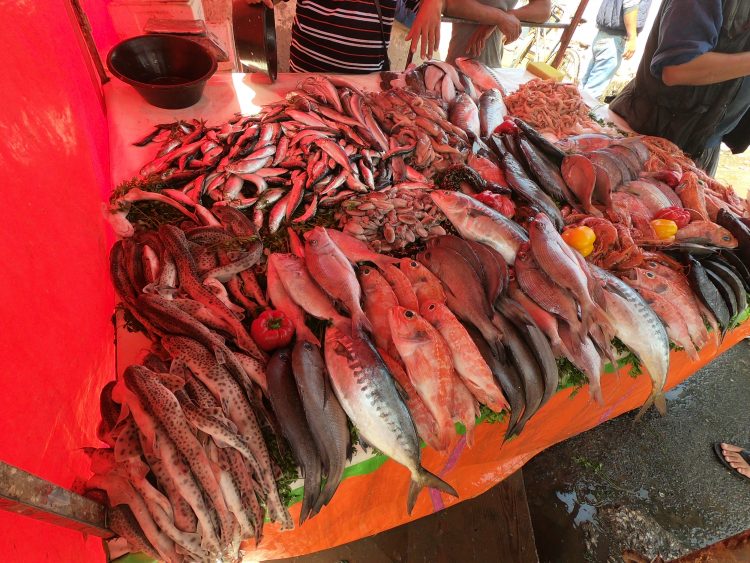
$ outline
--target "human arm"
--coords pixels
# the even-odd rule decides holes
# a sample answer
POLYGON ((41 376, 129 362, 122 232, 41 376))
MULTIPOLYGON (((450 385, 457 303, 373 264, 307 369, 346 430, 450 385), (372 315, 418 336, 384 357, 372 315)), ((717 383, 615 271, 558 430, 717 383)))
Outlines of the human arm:
POLYGON ((551 0, 530 0, 529 3, 523 6, 509 11, 510 15, 511 14, 520 20, 535 23, 544 23, 550 18, 552 7, 551 0))
POLYGON ((627 39, 622 57, 626 60, 631 58, 635 52, 637 40, 638 5, 637 2, 633 8, 624 8, 623 19, 627 35, 627 39))
POLYGON ((520 20, 515 16, 510 13, 491 6, 486 5, 476 0, 445 0, 445 6, 444 11, 445 15, 477 22, 481 22, 485 25, 491 25, 497 27, 503 34, 505 38, 505 42, 509 43, 517 39, 520 34, 521 29, 520 20))
POLYGON ((708 52, 680 65, 665 66, 662 71, 662 81, 668 86, 688 85, 695 86, 714 84, 743 77, 750 76, 750 52, 746 52, 730 54, 724 53, 708 52))
POLYGON ((405 38, 406 41, 411 41, 410 52, 415 53, 418 46, 421 42, 421 58, 426 59, 431 58, 434 51, 438 50, 440 39, 440 32, 441 16, 443 9, 443 0, 420 0, 419 7, 416 16, 411 28, 405 38))
POLYGON ((716 47, 723 22, 722 0, 665 0, 661 19, 657 22, 659 37, 657 47, 650 64, 650 69, 653 76, 660 79, 668 86, 685 85, 702 85, 720 82, 747 75, 748 71, 743 62, 742 54, 729 54, 712 52, 716 47))

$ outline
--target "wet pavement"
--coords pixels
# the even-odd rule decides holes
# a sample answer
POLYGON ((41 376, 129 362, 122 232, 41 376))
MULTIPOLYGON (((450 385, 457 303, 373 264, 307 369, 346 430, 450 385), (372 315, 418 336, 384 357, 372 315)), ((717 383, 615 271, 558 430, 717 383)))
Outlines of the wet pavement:
POLYGON ((653 410, 634 425, 634 411, 543 452, 525 466, 523 471, 540 562, 597 561, 622 561, 623 551, 631 550, 651 558, 659 554, 668 560, 694 551, 750 528, 750 481, 737 478, 718 463, 710 445, 716 441, 725 441, 750 446, 750 341, 745 341, 723 355, 668 394, 668 415, 662 418, 653 410))

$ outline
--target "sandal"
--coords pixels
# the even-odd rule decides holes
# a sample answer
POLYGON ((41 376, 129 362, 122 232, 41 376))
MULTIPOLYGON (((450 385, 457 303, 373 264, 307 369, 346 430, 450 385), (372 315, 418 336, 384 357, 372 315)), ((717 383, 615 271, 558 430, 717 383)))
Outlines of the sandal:
MULTIPOLYGON (((724 457, 720 442, 713 443, 713 449, 716 456, 721 463, 736 476, 743 479, 750 479, 750 477, 744 475, 730 465, 728 461, 724 457)), ((742 450, 741 452, 738 452, 744 461, 750 465, 750 451, 746 450, 742 450)))

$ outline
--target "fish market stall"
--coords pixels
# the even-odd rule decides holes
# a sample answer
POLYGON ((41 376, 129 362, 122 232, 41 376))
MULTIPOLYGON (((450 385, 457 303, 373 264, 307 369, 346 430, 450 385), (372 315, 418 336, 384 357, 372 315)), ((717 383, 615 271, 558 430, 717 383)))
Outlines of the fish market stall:
MULTIPOLYGON (((314 77, 283 74, 271 85, 257 75, 217 75, 209 81, 201 102, 187 109, 165 110, 146 105, 128 86, 114 81, 106 87, 113 186, 108 218, 121 239, 110 254, 113 283, 122 303, 118 315, 118 382, 104 387, 98 437, 115 449, 93 452, 91 488, 105 490, 123 522, 138 498, 172 507, 174 520, 145 517, 155 528, 121 527, 133 550, 144 547, 158 555, 241 546, 249 559, 269 559, 315 552, 397 526, 483 493, 545 448, 637 407, 665 409, 664 393, 750 333, 747 317, 746 208, 724 188, 712 185, 666 142, 623 135, 592 120, 575 87, 539 81, 520 70, 494 71, 429 63, 415 76, 314 77), (218 520, 196 499, 173 494, 159 468, 168 459, 188 467, 215 508, 218 520), (263 346, 254 325, 268 307, 282 311, 297 339, 287 352, 263 346), (130 473, 131 498, 122 494, 123 477, 111 468, 124 462, 154 473, 163 491, 150 491, 130 473), (149 436, 178 449, 155 453, 149 436), (184 412, 184 426, 171 426, 173 412, 184 412), (691 316, 675 313, 669 301, 682 303, 691 316), (376 411, 389 417, 388 428, 378 426, 376 411), (203 471, 217 465, 226 482, 203 471), (242 533, 231 533, 233 514, 242 533), (196 517, 206 544, 196 537, 196 517)), ((595 116, 617 121, 601 106, 595 116)))

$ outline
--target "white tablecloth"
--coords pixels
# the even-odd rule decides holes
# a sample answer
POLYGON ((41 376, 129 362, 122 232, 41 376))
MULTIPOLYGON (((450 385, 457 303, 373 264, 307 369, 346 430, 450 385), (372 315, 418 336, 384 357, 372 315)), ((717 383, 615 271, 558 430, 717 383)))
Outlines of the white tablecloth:
MULTIPOLYGON (((146 103, 132 87, 114 79, 105 86, 105 96, 109 122, 111 173, 114 186, 136 175, 144 163, 153 158, 159 146, 153 144, 142 148, 131 145, 151 131, 154 124, 171 122, 180 119, 202 118, 210 124, 222 123, 238 112, 246 114, 256 113, 262 105, 274 102, 280 99, 300 81, 301 75, 288 73, 280 74, 276 82, 272 83, 262 74, 221 73, 213 76, 207 84, 202 98, 198 103, 185 109, 173 110, 157 108, 146 103)), ((535 76, 522 69, 495 69, 507 91, 511 92, 535 76)), ((584 98, 600 118, 612 121, 621 128, 627 128, 626 124, 617 116, 608 111, 607 107, 584 93, 584 98)), ((371 91, 378 88, 379 76, 373 75, 346 76, 348 81, 365 90, 371 91)))

